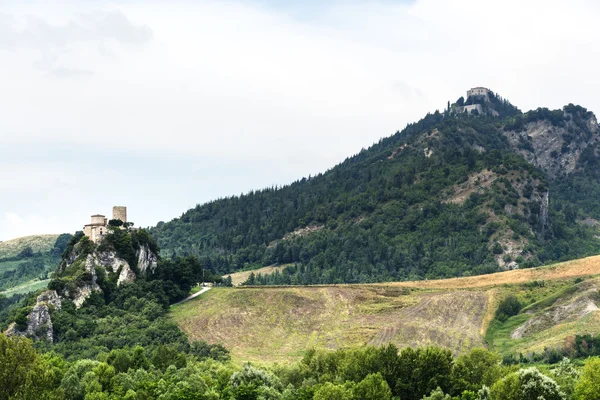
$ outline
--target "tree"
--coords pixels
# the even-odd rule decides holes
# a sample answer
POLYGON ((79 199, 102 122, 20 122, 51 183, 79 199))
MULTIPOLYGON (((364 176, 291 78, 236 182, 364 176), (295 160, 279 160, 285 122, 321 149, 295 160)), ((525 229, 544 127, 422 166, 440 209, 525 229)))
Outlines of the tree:
POLYGON ((440 387, 438 387, 438 388, 431 392, 430 396, 423 397, 423 400, 451 400, 451 396, 448 394, 444 394, 444 393, 440 387))
POLYGON ((315 393, 313 399, 316 400, 346 400, 352 398, 352 392, 348 390, 345 386, 339 385, 334 384, 330 382, 327 382, 319 388, 315 393))
POLYGON ((502 322, 506 321, 510 317, 516 315, 521 311, 522 305, 518 299, 514 295, 510 295, 502 300, 499 305, 495 315, 496 319, 502 322))
POLYGON ((247 363, 242 370, 231 375, 230 384, 235 399, 251 400, 260 399, 273 399, 281 389, 281 384, 278 378, 263 370, 255 367, 247 363))
POLYGON ((359 400, 387 400, 391 399, 392 393, 387 382, 383 378, 379 372, 375 374, 371 374, 366 377, 354 387, 354 399, 359 400))
POLYGON ((44 372, 44 366, 33 346, 31 340, 20 337, 8 337, 0 333, 0 389, 0 400, 6 400, 11 398, 20 399, 37 399, 46 397, 42 394, 51 389, 48 377, 44 372))
POLYGON ((481 348, 475 348, 468 353, 460 356, 455 361, 452 373, 454 385, 454 393, 459 394, 466 390, 476 392, 484 385, 491 385, 500 377, 500 355, 481 348))
POLYGON ((583 369, 581 377, 575 387, 575 398, 579 400, 600 400, 600 357, 595 357, 587 360, 583 369))
POLYGON ((526 369, 522 369, 509 375, 498 381, 492 386, 490 394, 492 400, 529 400, 533 399, 556 400, 564 400, 566 397, 556 382, 550 378, 542 374, 534 367, 526 369))
POLYGON ((569 358, 564 357, 551 371, 557 382, 563 391, 567 396, 567 398, 572 398, 573 396, 575 386, 579 379, 580 375, 579 371, 573 366, 569 358))
POLYGON ((449 350, 431 347, 417 349, 407 348, 402 351, 399 356, 398 378, 394 390, 394 394, 404 400, 419 400, 423 397, 439 387, 445 392, 451 391, 451 377, 453 357, 449 350))

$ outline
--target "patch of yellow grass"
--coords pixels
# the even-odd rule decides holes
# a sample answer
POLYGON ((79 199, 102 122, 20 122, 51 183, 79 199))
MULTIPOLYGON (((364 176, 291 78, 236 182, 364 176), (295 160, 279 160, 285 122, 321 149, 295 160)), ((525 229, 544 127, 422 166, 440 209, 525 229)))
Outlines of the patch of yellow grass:
POLYGON ((276 271, 280 271, 286 267, 284 266, 267 266, 262 268, 254 270, 239 272, 228 275, 232 277, 232 282, 234 286, 238 286, 247 281, 252 272, 256 275, 260 274, 267 275, 275 272, 276 271))
POLYGON ((462 289, 505 285, 523 283, 538 280, 556 280, 584 276, 590 276, 600 274, 600 255, 531 269, 520 269, 479 276, 423 281, 398 282, 388 283, 388 285, 402 287, 410 287, 432 289, 462 289))
POLYGON ((486 291, 470 291, 442 292, 418 291, 375 285, 347 285, 345 286, 261 288, 227 289, 215 288, 199 298, 172 308, 171 316, 192 340, 204 340, 210 343, 221 343, 231 351, 234 359, 240 361, 285 362, 297 360, 303 352, 312 347, 326 349, 394 343, 400 347, 436 344, 451 349, 455 354, 483 344, 480 328, 486 312, 487 296, 486 291))

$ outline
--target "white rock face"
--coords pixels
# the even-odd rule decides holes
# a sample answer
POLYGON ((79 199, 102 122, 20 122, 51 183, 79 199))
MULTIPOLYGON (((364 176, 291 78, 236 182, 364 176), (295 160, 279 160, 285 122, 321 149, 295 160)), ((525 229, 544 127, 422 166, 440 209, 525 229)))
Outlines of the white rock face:
POLYGON ((100 288, 96 285, 95 286, 88 284, 86 285, 78 286, 73 296, 73 302, 78 310, 81 307, 87 298, 95 291, 100 291, 100 288))
POLYGON ((156 254, 151 251, 147 245, 140 246, 138 253, 138 270, 143 274, 148 271, 153 272, 157 266, 158 259, 156 254))
MULTIPOLYGON (((81 307, 86 299, 94 292, 102 292, 97 283, 96 268, 102 268, 108 273, 119 273, 117 284, 119 286, 124 284, 133 282, 136 278, 136 273, 128 261, 118 257, 116 251, 112 250, 100 251, 96 251, 86 256, 84 267, 89 276, 85 283, 79 283, 73 294, 66 290, 62 294, 71 298, 77 308, 81 307)), ((149 245, 142 245, 136 254, 138 262, 138 271, 143 274, 149 271, 154 271, 157 265, 158 256, 150 250, 149 245)), ((72 265, 78 258, 77 246, 72 253, 68 255, 65 263, 61 265, 61 270, 64 270, 72 265)))
POLYGON ((594 116, 590 116, 585 122, 591 133, 589 140, 583 140, 577 137, 563 152, 564 138, 570 135, 569 130, 580 131, 578 127, 574 126, 573 122, 569 122, 564 126, 558 127, 546 120, 527 123, 524 131, 518 132, 512 131, 504 132, 516 152, 522 154, 527 161, 542 169, 553 179, 561 174, 570 174, 576 170, 578 161, 583 151, 588 145, 600 140, 600 129, 594 116), (534 150, 526 149, 520 145, 525 142, 529 142, 534 150))
POLYGON ((134 281, 136 277, 134 271, 130 268, 129 264, 125 262, 125 263, 122 267, 117 283, 117 287, 125 283, 130 283, 134 281))
POLYGON ((15 322, 11 324, 5 334, 8 336, 25 336, 40 339, 44 339, 52 343, 53 341, 53 326, 50 314, 50 307, 59 310, 61 309, 61 301, 56 291, 52 290, 48 290, 40 294, 37 298, 36 304, 28 316, 28 321, 26 330, 23 332, 17 330, 15 322))

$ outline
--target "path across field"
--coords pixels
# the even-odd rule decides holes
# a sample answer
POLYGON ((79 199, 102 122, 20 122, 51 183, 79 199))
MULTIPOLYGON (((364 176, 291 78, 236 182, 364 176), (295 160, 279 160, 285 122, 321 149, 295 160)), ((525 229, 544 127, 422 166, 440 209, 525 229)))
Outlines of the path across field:
POLYGON ((210 287, 204 287, 199 291, 191 295, 184 299, 179 302, 172 304, 175 305, 181 304, 199 296, 200 295, 206 292, 212 288, 210 287))

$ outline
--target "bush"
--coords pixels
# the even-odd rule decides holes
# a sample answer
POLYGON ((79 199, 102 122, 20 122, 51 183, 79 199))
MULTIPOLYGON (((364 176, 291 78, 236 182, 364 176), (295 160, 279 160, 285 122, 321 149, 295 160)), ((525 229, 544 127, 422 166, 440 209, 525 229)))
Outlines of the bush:
POLYGON ((518 299, 514 295, 510 295, 501 301, 496 311, 495 318, 501 322, 505 322, 509 317, 516 315, 521 311, 522 305, 518 299))
POLYGON ((514 400, 530 400, 534 399, 555 400, 564 400, 565 396, 556 382, 550 378, 542 374, 535 368, 530 368, 526 369, 522 369, 509 375, 495 383, 491 389, 491 399, 514 400))

